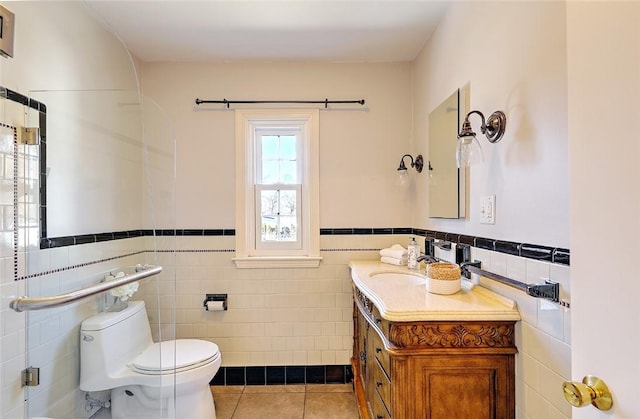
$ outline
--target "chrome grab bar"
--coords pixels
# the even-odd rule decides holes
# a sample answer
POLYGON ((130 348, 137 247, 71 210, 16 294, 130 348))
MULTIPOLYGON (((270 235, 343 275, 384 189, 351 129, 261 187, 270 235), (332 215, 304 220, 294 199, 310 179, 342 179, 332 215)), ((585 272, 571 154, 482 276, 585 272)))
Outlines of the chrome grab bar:
POLYGON ((45 297, 20 297, 10 302, 10 308, 17 312, 39 310, 66 305, 78 300, 134 282, 160 273, 162 270, 162 266, 144 265, 139 272, 136 268, 136 272, 110 281, 106 281, 99 284, 62 294, 45 297))

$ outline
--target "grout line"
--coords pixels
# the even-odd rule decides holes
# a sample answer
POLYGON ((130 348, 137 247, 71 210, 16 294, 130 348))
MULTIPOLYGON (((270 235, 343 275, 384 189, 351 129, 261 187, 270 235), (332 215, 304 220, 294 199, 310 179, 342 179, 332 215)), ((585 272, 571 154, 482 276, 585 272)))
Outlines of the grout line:
POLYGON ((233 419, 235 415, 241 400, 244 395, 245 389, 246 389, 246 385, 244 386, 243 387, 241 393, 240 391, 240 396, 239 396, 232 413, 231 414, 231 419, 233 419))
POLYGON ((307 399, 307 392, 308 388, 306 384, 305 383, 303 402, 302 410, 303 410, 302 414, 302 418, 304 419, 304 418, 306 414, 306 410, 307 404, 306 405, 307 399))

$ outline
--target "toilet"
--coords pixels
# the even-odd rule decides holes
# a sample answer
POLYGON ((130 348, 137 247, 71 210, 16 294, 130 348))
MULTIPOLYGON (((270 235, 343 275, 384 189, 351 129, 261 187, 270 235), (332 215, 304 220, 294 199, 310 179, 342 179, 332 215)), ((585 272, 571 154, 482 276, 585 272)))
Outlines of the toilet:
POLYGON ((118 312, 103 312, 84 320, 81 325, 80 338, 81 367, 80 372, 80 389, 87 392, 111 390, 111 418, 177 418, 209 419, 215 417, 215 408, 209 383, 221 366, 221 356, 217 345, 209 341, 193 339, 181 339, 153 343, 144 301, 130 301, 127 308, 118 312))

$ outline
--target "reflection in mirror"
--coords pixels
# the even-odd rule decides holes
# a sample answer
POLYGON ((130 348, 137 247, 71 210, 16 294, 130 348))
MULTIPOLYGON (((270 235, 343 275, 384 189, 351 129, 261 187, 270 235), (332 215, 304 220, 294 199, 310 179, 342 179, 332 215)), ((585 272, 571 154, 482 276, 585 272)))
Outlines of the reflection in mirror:
POLYGON ((60 237, 138 229, 142 224, 142 206, 143 186, 141 178, 143 163, 142 118, 138 92, 133 90, 49 90, 31 91, 29 96, 47 104, 47 139, 42 182, 46 182, 46 196, 41 197, 43 213, 42 237, 60 237), (128 210, 121 211, 124 204, 128 210))
POLYGON ((429 114, 429 218, 463 218, 465 214, 465 170, 457 168, 455 155, 456 149, 456 137, 459 130, 460 115, 466 115, 466 97, 464 89, 458 89, 429 114))

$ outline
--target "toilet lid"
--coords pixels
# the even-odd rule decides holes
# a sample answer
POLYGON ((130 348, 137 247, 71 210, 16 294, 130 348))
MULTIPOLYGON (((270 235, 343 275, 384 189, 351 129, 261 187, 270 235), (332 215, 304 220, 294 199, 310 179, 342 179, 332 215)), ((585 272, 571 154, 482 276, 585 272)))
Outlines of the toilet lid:
POLYGON ((193 339, 180 339, 155 343, 149 347, 131 362, 131 368, 135 371, 144 374, 154 375, 186 371, 209 363, 215 360, 219 355, 219 349, 217 345, 209 341, 193 339))

